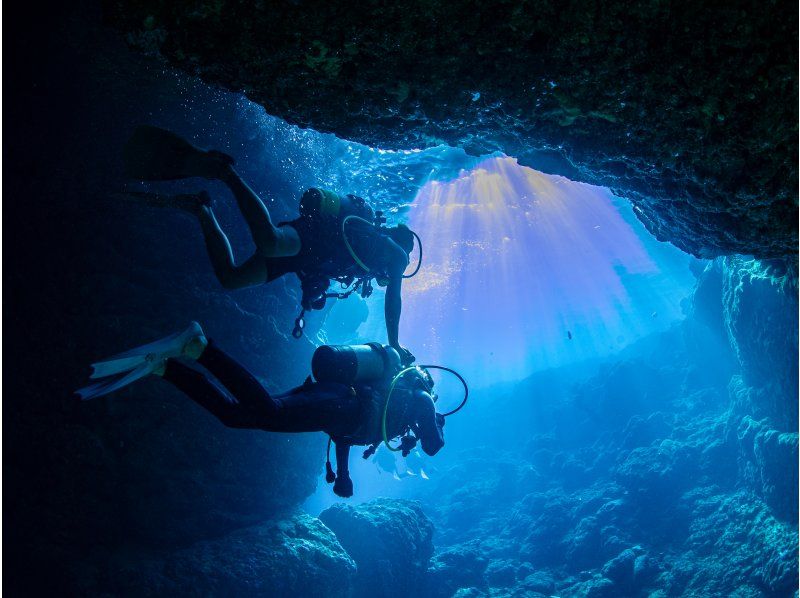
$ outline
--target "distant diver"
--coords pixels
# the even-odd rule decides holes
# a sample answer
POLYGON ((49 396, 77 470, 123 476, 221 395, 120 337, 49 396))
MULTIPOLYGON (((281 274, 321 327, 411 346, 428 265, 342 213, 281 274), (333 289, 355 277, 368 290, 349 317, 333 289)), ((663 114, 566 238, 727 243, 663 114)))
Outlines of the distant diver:
POLYGON ((200 325, 194 321, 186 330, 94 364, 91 378, 97 382, 75 392, 81 399, 87 400, 113 392, 147 375, 157 375, 168 381, 230 428, 257 429, 273 432, 325 432, 329 437, 326 478, 338 496, 351 497, 354 490, 348 466, 350 446, 367 445, 364 458, 371 456, 382 441, 391 451, 401 451, 406 457, 419 441, 424 452, 432 457, 444 446, 444 417, 459 410, 467 401, 468 391, 461 375, 440 366, 402 367, 399 352, 387 345, 319 346, 312 359, 313 380, 310 375, 302 385, 272 397, 250 372, 206 337, 200 325), (434 386, 428 368, 445 369, 455 374, 465 386, 464 399, 456 409, 444 414, 436 412, 434 386), (330 442, 336 443, 337 474, 330 465, 330 442), (230 393, 230 397, 209 377, 210 373, 230 393), (394 438, 401 438, 398 447, 390 444, 394 438))
POLYGON ((386 219, 362 198, 315 188, 308 189, 300 199, 300 216, 292 221, 274 224, 265 205, 233 168, 234 158, 216 150, 202 151, 170 131, 150 126, 139 126, 134 132, 123 151, 127 175, 138 180, 159 181, 198 177, 223 181, 231 191, 251 233, 256 249, 250 258, 237 266, 229 241, 216 219, 208 193, 173 195, 137 192, 121 194, 154 206, 179 208, 198 217, 214 272, 225 289, 237 289, 270 282, 288 273, 296 273, 302 287, 301 312, 295 322, 293 336, 299 338, 303 333, 305 311, 323 308, 327 298, 343 298, 357 290, 364 298, 372 293, 372 279, 386 288, 385 319, 389 345, 400 353, 405 364, 413 361, 413 356, 399 344, 398 331, 401 312, 401 286, 404 276, 417 235, 402 224, 389 228, 382 226, 386 219), (338 293, 327 292, 332 280, 340 282, 347 291, 338 293))

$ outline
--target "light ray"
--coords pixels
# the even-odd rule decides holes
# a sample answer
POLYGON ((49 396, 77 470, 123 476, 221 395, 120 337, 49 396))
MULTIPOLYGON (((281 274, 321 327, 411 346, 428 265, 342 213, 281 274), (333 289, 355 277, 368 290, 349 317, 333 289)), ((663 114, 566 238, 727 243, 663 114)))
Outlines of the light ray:
MULTIPOLYGON (((491 158, 451 181, 430 181, 421 188, 411 208, 409 224, 425 242, 425 259, 421 274, 405 283, 401 339, 425 362, 442 362, 464 369, 476 384, 523 378, 534 371, 605 354, 682 317, 680 302, 688 293, 694 279, 687 268, 689 258, 676 249, 658 244, 626 210, 631 210, 604 189, 577 183, 522 167, 510 158, 491 158)), ((377 328, 374 303, 371 316, 361 333, 377 328)))

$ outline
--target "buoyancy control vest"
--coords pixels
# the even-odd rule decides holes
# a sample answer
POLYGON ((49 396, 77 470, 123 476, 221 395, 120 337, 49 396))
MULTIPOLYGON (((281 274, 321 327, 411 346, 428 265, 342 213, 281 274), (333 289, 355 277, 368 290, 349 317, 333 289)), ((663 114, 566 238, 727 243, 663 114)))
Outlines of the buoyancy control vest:
POLYGON ((311 224, 307 228, 313 232, 313 251, 305 266, 296 273, 302 285, 301 313, 296 320, 292 334, 296 338, 301 338, 305 324, 304 311, 323 309, 328 298, 345 298, 356 291, 364 299, 372 294, 372 279, 377 273, 365 271, 348 253, 343 231, 345 220, 352 216, 357 221, 348 234, 359 235, 380 235, 380 229, 385 220, 381 212, 376 210, 363 198, 351 194, 341 195, 325 189, 310 188, 301 197, 299 208, 301 218, 311 224), (327 292, 332 280, 339 282, 345 290, 341 292, 327 292))

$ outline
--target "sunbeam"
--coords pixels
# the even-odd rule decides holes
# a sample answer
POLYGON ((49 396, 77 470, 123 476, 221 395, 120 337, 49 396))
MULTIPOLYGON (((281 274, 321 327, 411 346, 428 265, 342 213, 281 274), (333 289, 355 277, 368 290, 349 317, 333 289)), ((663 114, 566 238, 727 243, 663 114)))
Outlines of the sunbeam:
POLYGON ((424 239, 424 263, 420 274, 405 284, 401 339, 427 361, 449 363, 470 372, 474 383, 519 379, 536 370, 605 354, 668 324, 681 315, 680 301, 689 292, 693 279, 687 267, 688 258, 678 250, 653 241, 624 204, 605 189, 582 184, 522 167, 512 158, 490 158, 452 181, 431 181, 421 188, 411 208, 409 225, 424 239))

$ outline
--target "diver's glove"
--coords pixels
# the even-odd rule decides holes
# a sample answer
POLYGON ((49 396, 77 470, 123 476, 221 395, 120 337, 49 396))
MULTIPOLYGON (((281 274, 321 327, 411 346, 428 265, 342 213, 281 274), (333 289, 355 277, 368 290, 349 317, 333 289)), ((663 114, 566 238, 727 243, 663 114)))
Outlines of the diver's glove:
POLYGON ((435 416, 436 425, 440 428, 443 428, 445 424, 445 419, 444 415, 440 413, 436 413, 435 416))
POLYGON ((349 475, 346 476, 340 475, 336 477, 333 487, 333 490, 336 495, 343 498, 348 498, 353 496, 353 483, 349 475))
POLYGON ((400 447, 401 453, 403 457, 407 457, 410 453, 416 446, 417 442, 417 438, 410 434, 407 434, 401 438, 400 447))

